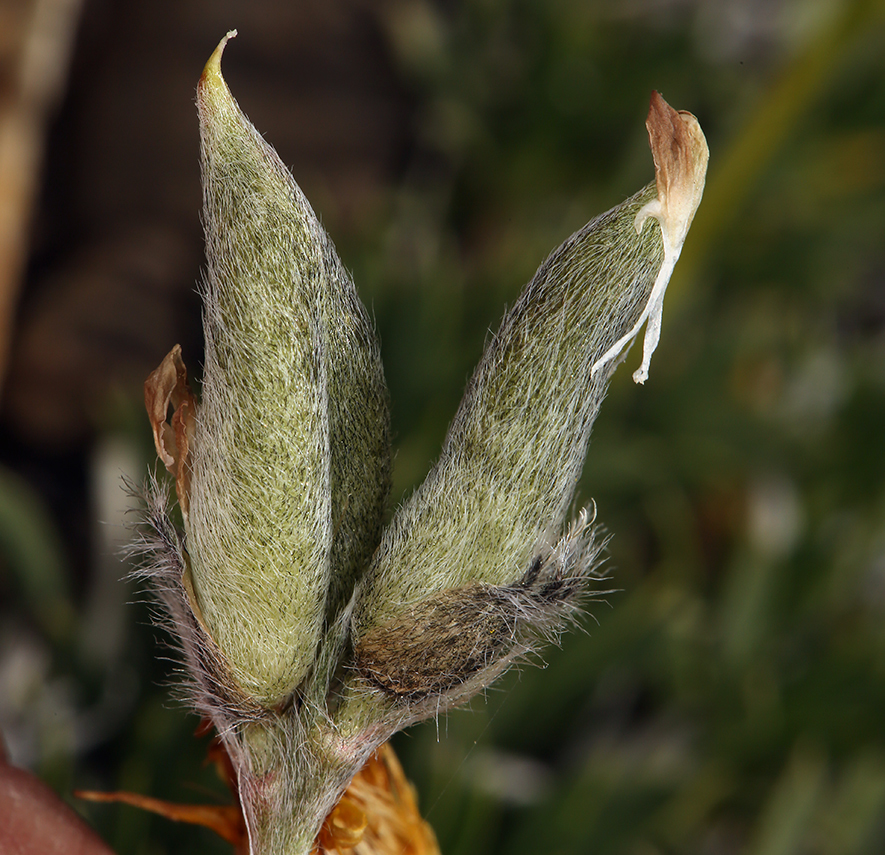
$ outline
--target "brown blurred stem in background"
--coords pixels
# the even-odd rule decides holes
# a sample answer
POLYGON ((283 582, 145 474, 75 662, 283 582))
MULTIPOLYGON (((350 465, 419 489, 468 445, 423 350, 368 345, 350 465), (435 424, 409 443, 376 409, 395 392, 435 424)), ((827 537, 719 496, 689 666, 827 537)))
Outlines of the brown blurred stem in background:
POLYGON ((29 233, 41 176, 46 128, 65 86, 73 41, 81 8, 81 0, 5 0, 0 9, 0 392, 5 381, 15 309, 30 246, 29 233))

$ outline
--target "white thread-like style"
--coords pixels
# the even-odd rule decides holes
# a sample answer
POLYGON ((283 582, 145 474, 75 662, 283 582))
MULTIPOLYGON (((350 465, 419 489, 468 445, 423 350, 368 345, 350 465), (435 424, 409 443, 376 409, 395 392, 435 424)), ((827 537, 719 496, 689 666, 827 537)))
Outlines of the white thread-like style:
POLYGON ((642 366, 633 373, 634 382, 642 384, 647 380, 651 358, 660 339, 664 295, 703 193, 709 152, 697 119, 688 112, 673 110, 656 91, 652 97, 646 125, 655 164, 657 197, 649 202, 638 212, 635 222, 636 231, 641 234, 647 220, 652 217, 659 222, 664 249, 664 258, 644 310, 632 328, 599 358, 592 368, 593 374, 620 355, 623 350, 637 335, 643 324, 647 323, 643 346, 642 366))
POLYGON ((664 258, 654 283, 647 303, 639 319, 628 333, 621 337, 593 366, 591 370, 593 374, 620 355, 626 346, 636 337, 643 325, 647 323, 643 344, 643 357, 641 365, 632 375, 636 383, 643 384, 648 377, 651 358, 658 345, 661 328, 664 296, 676 263, 681 252, 682 244, 674 244, 669 226, 663 213, 660 199, 655 198, 644 206, 636 215, 635 224, 636 232, 640 235, 648 218, 654 218, 660 223, 664 252, 664 258))

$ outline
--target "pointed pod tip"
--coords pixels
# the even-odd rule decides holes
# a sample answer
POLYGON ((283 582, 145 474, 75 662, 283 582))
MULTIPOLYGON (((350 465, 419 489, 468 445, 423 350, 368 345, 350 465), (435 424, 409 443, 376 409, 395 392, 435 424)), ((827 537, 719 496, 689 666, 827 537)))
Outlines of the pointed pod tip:
POLYGON ((211 55, 204 68, 199 82, 201 86, 212 83, 224 83, 221 71, 221 59, 225 48, 229 40, 237 36, 237 29, 232 29, 223 37, 211 55))

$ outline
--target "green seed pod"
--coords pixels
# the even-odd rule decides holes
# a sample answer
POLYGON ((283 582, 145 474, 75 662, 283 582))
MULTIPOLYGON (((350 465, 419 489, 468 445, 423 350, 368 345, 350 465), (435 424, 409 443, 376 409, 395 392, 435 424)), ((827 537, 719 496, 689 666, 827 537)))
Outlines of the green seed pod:
POLYGON ((376 340, 365 312, 327 234, 283 163, 241 112, 220 73, 220 60, 226 38, 208 61, 198 87, 208 272, 204 290, 206 355, 202 391, 191 448, 192 473, 186 534, 195 608, 245 694, 266 707, 284 702, 310 669, 326 617, 334 615, 345 601, 378 541, 389 481, 389 442, 387 394, 376 340))
MULTIPOLYGON (((441 602, 450 614, 476 612, 477 584, 486 586, 492 602, 501 586, 511 586, 544 550, 556 547, 583 464, 591 429, 621 352, 648 319, 643 365, 633 378, 643 383, 659 333, 663 294, 701 196, 709 153, 695 117, 674 111, 655 92, 647 122, 656 168, 656 181, 574 234, 543 263, 486 349, 447 436, 441 457, 427 478, 394 517, 374 557, 371 579, 356 613, 357 657, 371 662, 371 674, 397 674, 403 669, 379 662, 378 639, 408 634, 405 621, 420 627, 430 655, 434 642, 424 624, 439 625, 441 602)), ((469 670, 482 653, 474 652, 463 658, 469 670)), ((391 676, 385 688, 396 695, 391 676)), ((590 564, 573 571, 586 574, 590 564)), ((497 639, 487 652, 493 658, 497 639)))

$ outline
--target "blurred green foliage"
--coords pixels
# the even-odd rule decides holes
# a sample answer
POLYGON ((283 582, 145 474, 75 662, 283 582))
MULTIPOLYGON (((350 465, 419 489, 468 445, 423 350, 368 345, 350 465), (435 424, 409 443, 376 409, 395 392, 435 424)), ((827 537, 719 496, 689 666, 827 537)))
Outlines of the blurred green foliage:
MULTIPOLYGON (((605 3, 600 0, 470 0, 442 4, 407 0, 389 7, 389 29, 403 80, 418 101, 419 150, 377 220, 337 243, 380 330, 398 447, 396 498, 420 482, 435 455, 486 336, 549 251, 590 218, 619 202, 654 176, 642 121, 651 89, 698 116, 712 150, 707 189, 668 295, 661 343, 645 388, 629 381, 637 353, 617 375, 594 432, 580 492, 610 533, 612 595, 538 667, 522 667, 467 710, 402 734, 396 744, 446 855, 509 853, 844 855, 885 852, 885 566, 885 23, 884 2, 605 3)), ((77 786, 105 785, 177 800, 201 800, 182 781, 211 787, 211 771, 200 772, 194 720, 165 702, 149 632, 134 655, 143 685, 138 714, 104 750, 111 781, 83 766, 77 786)), ((124 808, 89 811, 119 853, 227 851, 201 830, 184 830, 124 808)))
POLYGON ((885 550, 885 36, 883 3, 777 4, 775 22, 735 33, 736 19, 759 11, 754 4, 634 6, 617 14, 606 3, 468 2, 431 22, 436 52, 418 49, 406 57, 426 96, 425 135, 439 146, 446 171, 402 193, 422 214, 388 225, 400 243, 371 281, 400 432, 399 485, 415 483, 433 454, 486 331, 549 249, 593 214, 613 205, 652 175, 640 113, 651 88, 699 117, 712 149, 707 189, 666 302, 662 343, 645 388, 633 386, 627 366, 617 375, 594 432, 580 491, 611 533, 611 579, 621 592, 545 658, 546 669, 523 668, 472 710, 404 734, 397 742, 446 853, 833 853, 873 853, 885 850, 885 743, 882 730, 885 550), (417 287, 413 252, 423 228, 435 235, 417 287))

